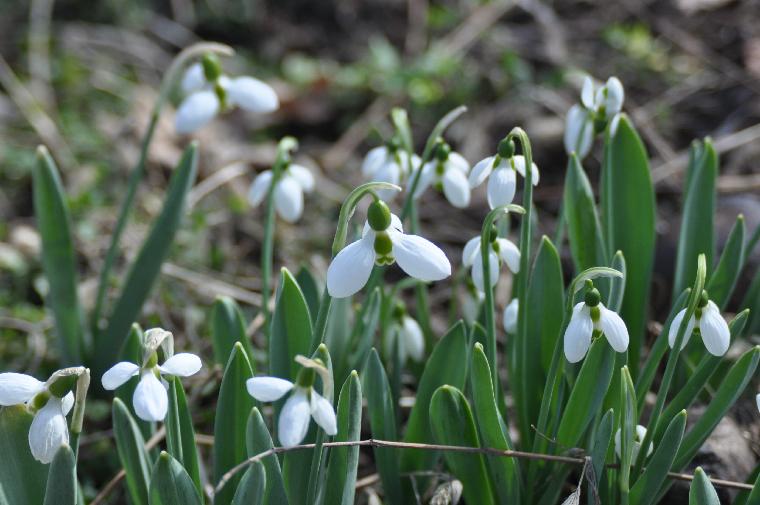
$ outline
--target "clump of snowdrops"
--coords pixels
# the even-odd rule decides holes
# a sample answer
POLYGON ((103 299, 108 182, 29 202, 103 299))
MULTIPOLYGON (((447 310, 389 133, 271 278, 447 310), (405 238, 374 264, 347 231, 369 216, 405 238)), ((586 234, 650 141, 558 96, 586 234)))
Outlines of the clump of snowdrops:
MULTIPOLYGON (((360 446, 372 447, 372 503, 556 504, 580 502, 583 489, 590 503, 650 504, 659 501, 677 478, 691 480, 692 503, 719 503, 715 490, 703 470, 679 478, 720 420, 744 392, 760 361, 760 349, 745 340, 760 324, 747 308, 758 305, 759 276, 734 316, 724 313, 745 260, 758 240, 758 231, 749 234, 740 215, 720 256, 716 258, 713 219, 718 158, 709 140, 694 143, 687 169, 674 287, 667 318, 653 335, 647 331, 654 249, 656 208, 646 150, 624 108, 623 84, 614 76, 601 85, 586 77, 579 102, 568 111, 565 140, 569 158, 559 223, 554 238, 536 236, 533 188, 539 184, 540 153, 533 153, 528 134, 517 126, 473 165, 449 145, 444 132, 466 110, 462 106, 441 118, 418 153, 405 111, 392 110, 392 136, 368 152, 360 169, 367 182, 349 192, 340 208, 327 272, 281 268, 273 302, 271 294, 276 218, 296 224, 303 213, 305 195, 320 191, 312 170, 291 160, 298 141, 284 137, 272 168, 253 177, 249 197, 252 209, 263 203, 262 304, 266 348, 254 349, 237 303, 221 296, 210 311, 214 356, 199 357, 188 348, 176 353, 171 329, 140 329, 140 314, 180 224, 186 197, 195 180, 198 145, 190 141, 167 188, 165 203, 113 300, 105 297, 123 228, 132 208, 156 122, 175 86, 184 94, 175 117, 178 134, 191 134, 233 106, 261 115, 278 109, 274 89, 252 77, 227 77, 219 58, 232 52, 219 44, 200 44, 183 51, 168 70, 138 162, 133 171, 105 261, 93 311, 86 316, 78 299, 76 265, 65 193, 53 159, 41 147, 34 175, 34 206, 43 244, 42 261, 51 288, 46 302, 54 315, 62 368, 44 381, 15 371, 0 374, 0 502, 16 504, 83 504, 77 460, 91 375, 95 394, 112 400, 113 466, 131 504, 352 504, 356 499, 360 446), (456 255, 447 254, 421 226, 417 213, 419 198, 443 198, 456 210, 467 206, 483 185, 489 206, 480 231, 456 255), (185 393, 182 379, 221 365, 211 456, 202 459, 193 422, 195 406, 185 393), (582 163, 598 143, 603 153, 598 203, 582 163), (453 295, 439 307, 430 303, 428 285, 450 281, 453 295), (451 314, 451 327, 441 335, 431 327, 432 312, 451 314), (687 427, 687 409, 696 402, 706 403, 704 414, 687 427), (497 302, 493 288, 511 278, 511 298, 497 302), (396 284, 385 281, 387 271, 398 268, 407 276, 396 284), (573 269, 564 271, 559 251, 568 246, 573 269)), ((760 490, 750 482, 728 484, 740 489, 736 503, 758 503, 760 490)), ((105 503, 113 489, 107 486, 94 501, 105 503)))

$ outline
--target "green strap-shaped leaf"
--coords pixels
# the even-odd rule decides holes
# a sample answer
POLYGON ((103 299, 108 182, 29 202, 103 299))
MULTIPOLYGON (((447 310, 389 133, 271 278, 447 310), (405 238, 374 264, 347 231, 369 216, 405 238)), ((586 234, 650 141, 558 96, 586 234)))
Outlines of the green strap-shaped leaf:
MULTIPOLYGON (((359 446, 333 448, 327 473, 327 479, 325 503, 340 505, 350 505, 354 504, 355 487, 359 456, 359 446)), ((358 441, 360 437, 362 416, 362 389, 358 374, 353 370, 340 391, 337 413, 338 429, 335 441, 358 441)))
POLYGON ((745 490, 738 493, 732 505, 756 505, 760 504, 760 464, 755 466, 753 471, 747 479, 746 482, 753 485, 753 489, 750 491, 745 490))
POLYGON ((622 305, 624 295, 626 278, 627 273, 625 260, 622 251, 617 251, 613 257, 611 263, 612 268, 623 273, 623 277, 614 277, 609 280, 610 285, 607 308, 616 312, 619 312, 622 305))
MULTIPOLYGON (((437 389, 431 400, 430 407, 430 427, 435 440, 440 444, 473 447, 481 447, 470 407, 460 390, 451 386, 445 385, 437 389)), ((453 475, 463 483, 463 493, 466 503, 472 503, 482 505, 487 505, 495 503, 492 487, 486 469, 484 458, 482 454, 467 454, 445 451, 444 456, 445 460, 453 475)))
POLYGON ((602 417, 597 426, 596 432, 594 433, 593 442, 590 453, 592 465, 597 484, 600 484, 604 476, 605 464, 609 450, 613 435, 613 429, 615 417, 614 412, 611 408, 602 417))
POLYGON ((381 289, 378 287, 372 291, 367 300, 363 303, 359 318, 355 325, 351 340, 354 345, 354 349, 347 361, 349 366, 353 369, 362 367, 365 363, 370 352, 377 330, 380 325, 382 301, 381 289))
POLYGON ((296 355, 308 356, 310 351, 312 328, 309 309, 303 294, 296 280, 288 270, 283 267, 274 311, 269 349, 270 363, 270 375, 281 378, 294 380, 300 367, 294 360, 296 355))
POLYGON ((2 458, 0 465, 0 504, 5 505, 30 504, 38 504, 43 503, 48 469, 32 457, 28 441, 28 432, 34 416, 23 406, 0 407, 0 454, 2 458))
MULTIPOLYGON (((254 407, 248 419, 246 435, 246 442, 248 457, 252 457, 269 450, 273 447, 273 441, 262 416, 258 408, 254 407)), ((264 503, 268 505, 287 505, 288 503, 279 461, 276 455, 273 454, 265 457, 261 460, 265 468, 266 474, 266 486, 264 503)))
POLYGON ((327 328, 325 338, 325 343, 329 350, 332 359, 335 372, 334 381, 338 384, 342 383, 345 379, 350 371, 347 363, 350 353, 350 349, 352 342, 352 333, 351 322, 353 313, 353 309, 351 303, 351 297, 333 300, 327 322, 327 328))
POLYGON ((715 186, 718 170, 718 157, 710 141, 705 139, 704 145, 696 140, 691 144, 684 196, 683 209, 676 262, 673 290, 673 299, 689 286, 696 273, 697 258, 701 252, 705 254, 709 273, 713 265, 714 247, 715 186))
MULTIPOLYGON (((460 389, 464 387, 466 376, 467 339, 464 324, 460 321, 453 326, 434 348, 427 362, 419 382, 415 404, 411 411, 403 441, 408 442, 429 443, 433 442, 432 435, 430 431, 430 401, 435 391, 439 386, 447 384, 460 389)), ((404 450, 401 461, 401 467, 403 471, 416 471, 430 469, 438 456, 432 451, 420 451, 404 450)))
POLYGON ((686 424, 686 411, 682 410, 670 421, 664 435, 659 443, 655 445, 654 453, 647 462, 646 467, 631 489, 630 500, 630 505, 646 505, 654 503, 659 491, 666 480, 682 440, 686 424))
POLYGON ((44 505, 75 505, 77 502, 77 492, 76 461, 72 449, 67 445, 63 445, 58 451, 51 462, 49 470, 44 502, 44 505))
POLYGON ((144 505, 148 503, 148 485, 150 481, 150 465, 148 455, 145 449, 145 441, 139 428, 121 399, 115 398, 113 401, 112 412, 114 436, 120 461, 125 473, 126 481, 131 503, 138 505, 144 505))
MULTIPOLYGON (((633 453, 634 436, 638 417, 636 403, 636 396, 632 380, 626 366, 621 368, 620 393, 620 408, 621 412, 620 419, 620 459, 619 482, 620 491, 623 498, 623 503, 625 503, 630 490, 630 476, 633 453)), ((645 447, 640 450, 646 451, 645 447)))
MULTIPOLYGON (((502 418, 496 403, 489 364, 481 343, 475 343, 472 355, 472 365, 470 371, 470 381, 478 431, 485 446, 502 450, 512 450, 513 448, 505 422, 502 418)), ((516 459, 497 456, 491 456, 486 459, 492 482, 498 498, 498 503, 520 503, 520 484, 519 469, 516 459)))
POLYGON ((748 289, 742 302, 741 307, 750 309, 749 320, 747 326, 747 334, 755 334, 760 332, 760 269, 758 269, 748 289))
POLYGON ((621 114, 614 135, 608 133, 605 143, 605 150, 602 171, 602 192, 601 196, 604 226, 609 256, 620 250, 626 259, 627 279, 621 313, 630 334, 628 361, 633 377, 637 375, 641 345, 644 334, 654 253, 655 231, 655 198, 646 151, 642 142, 626 115, 621 114))
POLYGON ((744 265, 745 257, 745 223, 743 215, 739 215, 730 233, 716 269, 710 278, 707 287, 710 299, 716 303, 722 309, 724 309, 733 292, 734 287, 744 265))
POLYGON ((179 378, 176 377, 170 380, 168 414, 165 422, 168 452, 179 461, 186 470, 196 486, 199 493, 203 493, 197 447, 195 440, 195 433, 185 394, 179 378))
POLYGON ((42 242, 42 251, 41 256, 43 269, 49 284, 49 292, 47 302, 53 311, 59 346, 64 364, 81 365, 84 348, 86 332, 77 292, 77 269, 70 223, 70 214, 64 191, 57 168, 54 161, 45 147, 40 146, 37 151, 37 159, 33 172, 33 196, 35 215, 42 242))
MULTIPOLYGON (((254 399, 248 394, 245 382, 253 376, 253 371, 247 355, 239 342, 234 345, 223 376, 217 404, 214 427, 214 437, 213 470, 214 482, 218 482, 225 473, 233 467, 245 460, 247 456, 246 443, 246 425, 249 413, 254 405, 254 399)), ((225 505, 229 504, 240 479, 240 475, 236 475, 214 498, 214 503, 218 505, 225 505)))
POLYGON ((317 281, 313 275, 305 266, 301 266, 298 271, 295 277, 296 280, 301 289, 308 306, 310 314, 312 318, 312 324, 316 323, 316 317, 318 313, 320 304, 321 296, 317 281))
POLYGON ((202 505, 202 500, 192 480, 180 463, 166 452, 161 452, 151 474, 149 501, 149 505, 202 505))
MULTIPOLYGON (((374 348, 370 351, 362 377, 363 381, 363 389, 365 393, 371 434, 374 439, 397 441, 396 419, 392 393, 387 375, 376 350, 374 348)), ((398 452, 388 448, 373 448, 375 462, 383 487, 388 502, 402 504, 403 498, 401 493, 398 457, 398 452)))
POLYGON ((574 265, 577 273, 592 267, 608 264, 600 220, 597 211, 592 188, 580 161, 574 153, 569 157, 564 186, 564 209, 568 232, 568 238, 574 265))
POLYGON ((689 505, 720 505, 720 501, 716 491, 710 481, 710 480, 704 472, 701 467, 697 467, 694 474, 694 478, 691 484, 689 494, 689 505))
POLYGON ((211 335, 215 362, 221 365, 226 365, 235 342, 240 342, 251 360, 253 356, 249 341, 246 335, 246 324, 245 319, 237 303, 231 298, 223 296, 216 299, 211 312, 211 335))
POLYGON ((252 463, 250 467, 243 476, 238 486, 233 499, 232 505, 262 505, 270 503, 265 500, 266 479, 267 480, 264 466, 261 462, 257 461, 252 463))
POLYGON ((118 300, 115 305, 105 331, 98 334, 95 343, 95 354, 97 370, 104 370, 114 362, 131 325, 139 316, 142 308, 160 273, 161 266, 168 254, 184 213, 186 197, 195 180, 197 168, 197 143, 192 143, 185 151, 172 176, 167 191, 167 196, 161 211, 130 269, 118 300))

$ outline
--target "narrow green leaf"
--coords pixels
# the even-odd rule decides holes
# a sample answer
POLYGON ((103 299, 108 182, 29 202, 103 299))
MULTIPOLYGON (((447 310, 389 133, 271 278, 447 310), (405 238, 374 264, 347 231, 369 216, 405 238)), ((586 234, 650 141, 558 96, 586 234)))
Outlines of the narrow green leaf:
POLYGON ((210 327, 215 363, 222 365, 226 365, 235 342, 240 342, 249 358, 253 356, 249 341, 246 335, 246 324, 245 319, 237 303, 231 298, 224 296, 217 298, 213 306, 210 317, 211 321, 210 327))
MULTIPOLYGON (((273 441, 262 416, 258 408, 254 407, 252 410, 247 422, 246 439, 247 453, 248 457, 252 457, 269 450, 273 447, 273 441)), ((261 459, 266 473, 266 486, 264 503, 268 505, 287 505, 288 503, 279 461, 276 455, 273 454, 261 459)))
POLYGON ((77 491, 76 462, 74 454, 69 445, 63 445, 56 454, 50 465, 44 501, 44 505, 75 505, 77 501, 77 491))
POLYGON ((317 281, 313 275, 305 266, 301 266, 296 274, 295 278, 303 293, 312 319, 312 324, 316 323, 316 319, 319 309, 321 298, 320 292, 317 281))
POLYGON ((760 333, 760 269, 758 269, 748 289, 742 302, 741 307, 750 309, 749 320, 747 324, 747 334, 753 334, 760 333))
MULTIPOLYGON (((629 372, 626 366, 621 368, 620 393, 620 408, 621 412, 620 419, 620 459, 619 482, 620 491, 623 498, 623 503, 626 503, 630 488, 630 476, 633 453, 633 447, 636 425, 638 417, 636 403, 636 396, 632 380, 629 372)), ((643 447, 641 450, 646 451, 643 447)))
POLYGON ((264 465, 260 462, 256 460, 250 467, 243 476, 238 486, 233 499, 232 505, 262 505, 270 503, 265 500, 266 479, 267 481, 264 465))
POLYGON ((716 491, 701 467, 697 467, 694 474, 694 478, 690 486, 689 499, 689 505, 721 505, 716 491))
POLYGON ((710 278, 706 288, 712 301, 722 309, 724 309, 730 298, 737 280, 744 264, 745 240, 745 223, 743 215, 739 215, 729 235, 718 264, 715 270, 710 278))
POLYGON ((381 320, 382 296, 381 289, 378 287, 373 290, 369 297, 362 305, 360 315, 354 329, 351 340, 354 344, 354 348, 348 360, 348 364, 352 369, 357 368, 361 368, 366 362, 381 320))
POLYGON ((77 285, 77 268, 70 223, 70 214, 64 191, 57 168, 54 161, 45 147, 40 146, 37 151, 37 159, 33 172, 33 198, 36 219, 42 242, 42 250, 41 257, 43 269, 49 285, 48 303, 53 312, 60 351, 64 364, 79 365, 82 361, 86 334, 83 316, 78 300, 77 285))
POLYGON ((296 280, 288 270, 283 267, 274 311, 269 351, 270 361, 270 375, 294 381, 300 366, 294 361, 295 355, 309 356, 310 350, 312 329, 311 318, 306 300, 296 280))
POLYGON ((616 312, 619 312, 622 305, 624 295, 626 276, 626 263, 622 251, 617 251, 612 260, 611 267, 623 273, 623 277, 615 277, 610 280, 610 287, 607 308, 616 312))
POLYGON ((130 269, 105 331, 98 334, 95 343, 95 351, 96 365, 99 370, 104 370, 115 361, 117 352, 126 336, 133 322, 138 319, 143 306, 160 273, 161 266, 168 254, 181 221, 185 206, 186 197, 194 182, 197 168, 197 143, 192 143, 185 151, 172 176, 167 191, 167 196, 161 211, 130 269))
POLYGON ((395 106, 391 111, 391 119, 402 146, 407 152, 412 153, 414 149, 411 130, 406 110, 395 106))
POLYGON ((332 359, 335 372, 334 381, 338 384, 345 380, 350 370, 347 362, 350 350, 352 333, 351 322, 353 315, 353 310, 350 297, 346 298, 336 299, 332 301, 331 308, 327 323, 327 329, 325 337, 325 343, 328 347, 332 359))
POLYGON ((112 412, 114 436, 120 461, 125 472, 126 481, 131 503, 138 505, 144 505, 148 503, 148 484, 150 480, 150 465, 148 455, 145 449, 145 441, 138 426, 125 405, 119 398, 113 400, 112 412))
MULTIPOLYGON (((437 389, 430 402, 430 428, 436 441, 441 444, 471 447, 481 447, 471 410, 463 394, 455 387, 444 385, 437 389)), ((443 454, 447 465, 453 473, 463 484, 463 495, 466 503, 485 505, 494 504, 493 492, 486 468, 483 454, 467 454, 447 451, 443 454)))
POLYGON ((170 379, 169 402, 167 418, 165 422, 168 452, 179 461, 188 473, 196 486, 199 493, 203 493, 200 475, 200 467, 192 417, 188 407, 185 393, 179 378, 170 379))
MULTIPOLYGON (((253 376, 252 367, 241 343, 235 343, 224 373, 220 388, 216 411, 214 427, 214 437, 213 470, 214 482, 218 482, 225 473, 233 467, 245 460, 247 456, 246 443, 246 426, 248 415, 254 405, 254 401, 247 391, 245 382, 253 376)), ((230 504, 241 475, 237 475, 214 498, 214 504, 230 504)))
MULTIPOLYGON (((359 457, 359 446, 333 448, 327 473, 326 496, 325 503, 340 505, 350 505, 354 503, 356 477, 359 457)), ((340 393, 337 410, 338 432, 334 441, 359 441, 361 432, 362 410, 362 389, 358 374, 354 370, 345 381, 340 393)))
POLYGON ((0 465, 0 504, 5 505, 30 504, 38 504, 43 503, 48 470, 46 466, 35 460, 32 456, 28 441, 28 433, 34 416, 22 405, 0 407, 0 453, 4 461, 0 465))
POLYGON ((686 411, 682 409, 670 422, 661 441, 655 445, 654 453, 648 461, 646 467, 631 489, 630 500, 631 505, 647 505, 654 502, 671 468, 682 440, 686 424, 686 411))
POLYGON ((613 435, 613 429, 615 417, 614 411, 610 408, 601 419, 594 434, 593 443, 590 453, 594 475, 598 485, 604 476, 605 463, 609 450, 613 435))
POLYGON ((608 264, 600 222, 591 185, 577 156, 573 153, 569 157, 564 186, 564 207, 571 253, 576 273, 592 267, 608 264))
POLYGON ((166 452, 162 452, 154 466, 151 476, 149 495, 149 505, 202 505, 202 500, 190 477, 179 462, 166 452))

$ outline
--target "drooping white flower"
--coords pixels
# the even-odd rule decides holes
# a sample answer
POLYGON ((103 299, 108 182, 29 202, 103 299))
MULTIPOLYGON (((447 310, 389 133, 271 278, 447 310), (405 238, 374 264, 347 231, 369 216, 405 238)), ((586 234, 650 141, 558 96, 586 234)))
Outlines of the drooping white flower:
POLYGON ((615 312, 606 308, 600 301, 599 291, 594 288, 587 291, 585 301, 577 304, 573 309, 570 321, 564 333, 564 350, 567 360, 572 363, 579 362, 587 353, 591 343, 593 333, 595 330, 602 333, 616 352, 623 352, 627 349, 629 342, 629 336, 627 328, 621 317, 615 312))
POLYGON ((279 100, 273 89, 263 81, 247 76, 231 78, 220 73, 219 68, 213 69, 216 64, 203 62, 190 65, 185 72, 181 84, 182 91, 187 95, 178 108, 175 119, 175 130, 181 134, 191 133, 206 125, 222 110, 230 109, 236 106, 251 112, 268 113, 279 108, 279 100))
MULTIPOLYGON (((647 432, 646 428, 641 425, 637 425, 634 432, 632 452, 632 463, 636 461, 641 448, 641 444, 646 436, 647 432)), ((614 439, 615 447, 615 451, 619 459, 622 458, 621 453, 622 449, 621 434, 621 429, 619 428, 616 433, 614 439)), ((653 451, 653 445, 650 441, 646 456, 650 456, 653 451)))
POLYGON ((462 315, 464 319, 468 324, 472 324, 478 319, 480 307, 485 294, 477 289, 470 275, 465 279, 465 292, 461 298, 461 303, 462 315))
POLYGON ((379 200, 372 203, 368 210, 368 219, 364 227, 362 238, 343 248, 332 261, 327 272, 327 286, 330 297, 341 298, 351 296, 360 290, 366 283, 375 264, 388 265, 397 262, 401 269, 410 276, 426 282, 441 280, 451 275, 451 266, 443 251, 431 242, 421 236, 404 234, 400 219, 392 214, 384 202, 379 200))
POLYGON ((517 330, 519 301, 517 298, 513 298, 511 302, 505 307, 503 314, 503 325, 506 331, 511 334, 515 334, 517 330))
POLYGON ((566 119, 564 138, 564 143, 565 149, 568 154, 575 152, 580 159, 586 158, 591 149, 594 136, 594 128, 593 113, 581 106, 576 104, 569 109, 566 119))
MULTIPOLYGON (((526 161, 523 155, 515 155, 507 157, 503 157, 497 154, 483 159, 474 166, 469 176, 469 184, 471 188, 477 187, 487 180, 487 199, 491 209, 512 203, 516 190, 516 172, 525 177, 526 171, 526 161)), ((537 165, 532 162, 531 169, 532 186, 536 186, 539 182, 540 176, 537 165)))
POLYGON ((385 343, 386 356, 393 356, 395 346, 398 345, 399 358, 402 365, 409 358, 416 362, 420 362, 424 357, 425 345, 423 332, 418 322, 405 313, 401 315, 397 316, 398 321, 391 330, 389 337, 385 343))
POLYGON ((291 447, 300 444, 306 436, 311 418, 329 435, 333 436, 337 434, 337 421, 334 409, 330 402, 316 391, 312 385, 300 385, 281 378, 263 376, 251 378, 246 381, 246 387, 249 394, 258 401, 267 402, 273 402, 278 400, 288 393, 291 393, 282 408, 278 422, 278 437, 283 447, 291 447))
MULTIPOLYGON (((685 347, 694 331, 698 327, 704 344, 709 353, 720 357, 726 353, 730 344, 730 331, 728 325, 722 316, 718 307, 712 300, 708 300, 706 294, 703 294, 702 300, 694 315, 689 320, 682 341, 681 350, 685 347)), ((670 347, 674 347, 679 328, 686 314, 686 308, 676 314, 669 328, 668 339, 670 347)))
POLYGON ((28 441, 32 455, 37 460, 44 464, 49 464, 62 445, 69 443, 69 434, 66 418, 74 403, 74 395, 69 388, 68 392, 57 391, 53 384, 59 377, 56 372, 47 382, 42 382, 31 376, 18 373, 0 373, 0 406, 25 405, 35 411, 28 435, 28 441))
MULTIPOLYGON (((470 204, 471 189, 468 182, 468 174, 471 167, 464 157, 457 153, 446 149, 442 149, 443 154, 439 155, 434 159, 426 163, 422 168, 417 185, 414 192, 414 198, 419 198, 429 186, 433 186, 442 191, 447 199, 455 208, 466 208, 470 204)), ((410 177, 410 184, 414 182, 414 177, 410 177)))
MULTIPOLYGON (((499 237, 495 237, 491 243, 491 247, 489 251, 489 265, 490 285, 493 288, 497 282, 502 261, 507 264, 509 270, 516 274, 520 269, 520 252, 518 247, 508 239, 499 237)), ((483 264, 481 257, 481 236, 476 236, 469 240, 465 245, 462 255, 462 262, 465 267, 471 267, 471 276, 476 288, 481 293, 485 291, 484 285, 483 264)))
POLYGON ((142 367, 134 363, 128 362, 118 362, 105 373, 100 380, 105 390, 113 390, 123 385, 131 378, 139 375, 140 379, 133 395, 133 406, 138 417, 146 421, 163 421, 166 417, 168 406, 167 386, 161 380, 162 375, 185 377, 194 375, 201 369, 202 365, 200 358, 194 354, 188 353, 182 353, 176 354, 165 361, 162 365, 158 365, 155 353, 154 352, 142 367))
MULTIPOLYGON (((379 146, 370 150, 364 158, 361 169, 363 175, 368 181, 377 182, 387 182, 392 184, 399 185, 407 178, 410 172, 410 160, 409 155, 405 150, 392 146, 379 146)), ((382 189, 377 191, 379 198, 389 201, 395 198, 397 192, 393 190, 382 189)), ((419 168, 421 160, 416 154, 412 154, 411 159, 411 170, 415 170, 419 168)))
MULTIPOLYGON (((273 193, 274 205, 279 216, 284 220, 290 223, 296 222, 303 215, 304 199, 304 193, 311 193, 315 186, 315 179, 310 169, 300 165, 290 163, 278 179, 273 193)), ((273 173, 270 169, 258 174, 249 188, 248 197, 249 202, 254 208, 265 200, 272 182, 273 173)))
POLYGON ((614 135, 617 123, 618 116, 622 109, 624 98, 624 91, 621 81, 616 77, 611 77, 603 85, 596 87, 590 76, 585 76, 581 92, 581 104, 574 105, 568 112, 566 119, 564 142, 565 149, 568 154, 575 152, 581 160, 590 152, 596 128, 599 130, 609 123, 612 135, 614 135))

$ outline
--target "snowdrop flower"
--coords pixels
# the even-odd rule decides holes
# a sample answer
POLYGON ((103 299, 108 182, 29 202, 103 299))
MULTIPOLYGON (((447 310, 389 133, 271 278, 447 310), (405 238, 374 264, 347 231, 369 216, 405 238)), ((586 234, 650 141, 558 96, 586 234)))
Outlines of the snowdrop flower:
MULTIPOLYGON (((399 148, 398 143, 392 140, 388 145, 375 147, 366 154, 361 167, 362 174, 368 180, 374 182, 386 182, 398 185, 409 176, 410 162, 409 153, 399 148)), ((378 190, 377 195, 384 200, 392 200, 396 195, 396 190, 378 190)), ((420 167, 421 159, 416 154, 411 154, 411 166, 412 172, 420 167)))
MULTIPOLYGON (((726 322, 723 318, 717 305, 709 299, 707 293, 703 290, 695 313, 688 322, 686 330, 682 340, 681 349, 686 346, 692 334, 698 328, 705 346, 709 353, 720 357, 726 353, 730 344, 730 331, 726 322)), ((675 345, 678 329, 686 314, 686 308, 676 314, 669 328, 668 339, 671 349, 675 345)))
POLYGON ((615 312, 606 308, 600 301, 600 295, 598 290, 594 288, 592 283, 588 280, 588 288, 585 297, 585 301, 577 304, 573 309, 570 321, 564 335, 564 352, 568 361, 572 363, 579 362, 586 354, 590 346, 594 332, 603 333, 615 352, 623 352, 627 349, 629 342, 629 336, 628 331, 621 317, 615 312))
POLYGON ((621 81, 616 77, 610 77, 605 84, 596 88, 591 78, 586 76, 583 83, 581 94, 581 104, 574 105, 568 112, 566 120, 564 144, 567 154, 574 152, 582 159, 589 154, 595 133, 601 132, 609 122, 613 135, 617 122, 616 118, 621 111, 624 99, 624 91, 621 81))
POLYGON ((167 386, 160 376, 167 375, 186 377, 194 375, 201 369, 202 365, 200 358, 192 353, 182 353, 176 354, 165 361, 162 365, 158 365, 156 351, 149 355, 142 367, 130 362, 119 362, 103 374, 101 381, 105 390, 114 390, 127 382, 131 377, 139 375, 140 379, 133 395, 133 405, 137 416, 146 421, 163 421, 166 417, 168 406, 167 386))
POLYGON ((511 334, 515 334, 517 330, 519 301, 517 298, 513 298, 511 302, 507 305, 503 313, 503 325, 506 331, 511 334))
MULTIPOLYGON (((502 140, 499 145, 497 154, 483 159, 474 166, 468 180, 471 189, 479 186, 488 178, 487 191, 487 199, 491 209, 512 203, 516 190, 516 172, 525 177, 526 171, 526 161, 523 155, 514 155, 514 143, 510 140, 502 140)), ((536 186, 539 182, 540 177, 538 168, 535 163, 531 163, 531 170, 532 185, 536 186)))
POLYGON ((246 387, 249 394, 258 401, 265 402, 275 402, 287 394, 291 393, 283 406, 279 417, 277 435, 283 447, 291 447, 300 444, 306 436, 311 418, 324 430, 327 435, 333 436, 337 434, 337 421, 334 409, 330 402, 314 390, 315 369, 305 367, 300 370, 295 383, 280 378, 264 376, 251 378, 246 381, 246 387))
MULTIPOLYGON (((498 279, 500 266, 502 261, 507 264, 509 270, 516 274, 520 271, 520 252, 518 247, 514 243, 507 239, 498 237, 495 228, 491 231, 491 246, 489 252, 489 275, 491 287, 495 286, 498 279)), ((478 291, 482 293, 485 291, 484 285, 483 264, 481 257, 481 236, 476 236, 469 240, 465 245, 462 255, 462 262, 465 267, 471 267, 471 274, 473 282, 478 291)))
POLYGON ((393 311, 394 326, 385 342, 385 346, 386 355, 390 357, 393 356, 395 346, 398 345, 399 358, 402 365, 409 358, 416 362, 420 362, 424 357, 425 345, 423 332, 419 324, 407 314, 405 307, 399 302, 393 311))
MULTIPOLYGON (((307 168, 290 162, 276 181, 273 195, 275 208, 279 216, 287 222, 294 223, 302 216, 304 204, 304 193, 311 193, 315 186, 315 180, 311 171, 307 168)), ((266 170, 257 176, 251 185, 248 194, 249 203, 254 207, 258 206, 266 197, 272 182, 273 174, 272 170, 266 170)))
MULTIPOLYGON (((646 428, 641 425, 637 425, 634 432, 632 455, 632 463, 637 460, 641 444, 646 436, 647 432, 646 428)), ((615 451, 619 459, 621 458, 622 445, 621 438, 621 429, 619 428, 616 433, 614 439, 615 447, 615 451)), ((653 451, 653 445, 650 441, 646 456, 650 456, 653 451)))
MULTIPOLYGON (((437 146, 434 159, 428 162, 422 167, 418 182, 414 192, 414 198, 419 198, 429 186, 433 186, 443 192, 446 198, 455 208, 466 208, 470 202, 471 190, 467 180, 470 167, 469 163, 460 154, 453 152, 447 144, 443 143, 437 146)), ((410 180, 410 185, 414 180, 413 176, 410 180)))
POLYGON ((74 396, 72 389, 79 375, 85 370, 81 367, 60 370, 53 374, 47 382, 42 382, 29 375, 17 373, 0 373, 0 406, 24 405, 35 413, 29 430, 28 439, 31 452, 34 458, 44 464, 49 464, 61 446, 69 442, 69 432, 65 416, 71 411, 74 404, 74 396))
POLYGON ((462 315, 465 320, 468 324, 472 324, 478 319, 480 306, 484 299, 484 293, 478 290, 472 280, 471 276, 467 276, 465 280, 465 292, 461 299, 462 315))
POLYGON ((387 205, 381 200, 376 200, 368 207, 367 220, 361 238, 345 247, 333 259, 327 271, 327 286, 330 297, 341 298, 351 296, 360 290, 368 280, 374 265, 389 265, 395 262, 410 276, 426 282, 441 280, 451 275, 451 265, 442 250, 426 239, 416 235, 404 234, 400 219, 391 213, 387 205))
POLYGON ((593 112, 577 104, 571 107, 567 113, 564 136, 564 143, 565 149, 568 154, 575 152, 577 156, 581 159, 585 158, 591 150, 594 136, 594 123, 593 112))
POLYGON ((187 95, 178 108, 175 119, 175 130, 181 134, 192 133, 209 123, 220 111, 237 106, 245 110, 258 113, 269 113, 279 108, 279 101, 275 92, 268 84, 249 76, 231 78, 222 74, 218 59, 213 55, 204 55, 203 60, 188 67, 181 82, 182 91, 187 95))

